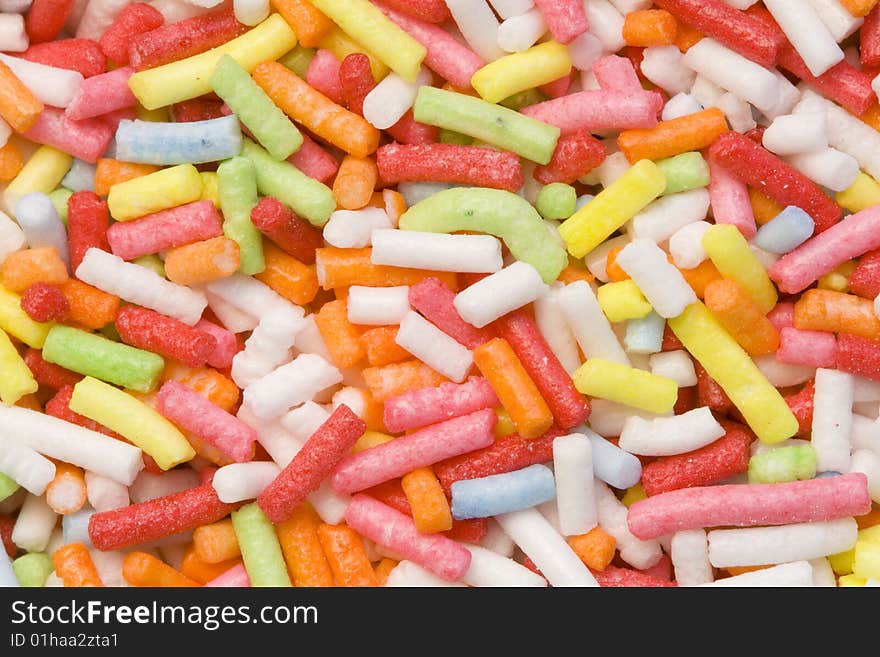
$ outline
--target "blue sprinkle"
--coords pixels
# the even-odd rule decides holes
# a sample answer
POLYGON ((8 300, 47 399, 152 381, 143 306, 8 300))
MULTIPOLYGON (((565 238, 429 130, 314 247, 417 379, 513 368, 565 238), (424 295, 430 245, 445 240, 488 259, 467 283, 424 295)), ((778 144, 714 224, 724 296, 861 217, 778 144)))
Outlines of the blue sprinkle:
POLYGON ((475 479, 455 481, 451 486, 452 500, 451 510, 454 519, 463 519, 487 517, 532 507, 555 498, 556 493, 554 477, 550 469, 542 465, 533 465, 516 471, 475 479))
POLYGON ((47 195, 39 192, 34 192, 22 196, 15 205, 14 211, 15 217, 23 231, 30 248, 53 246, 57 249, 58 253, 69 269, 70 264, 68 240, 65 226, 61 221, 53 204, 47 195))
POLYGON ((841 473, 834 471, 826 471, 817 474, 814 478, 816 479, 825 478, 829 478, 833 477, 840 476, 841 473))
POLYGON ((628 321, 626 326, 625 347, 627 352, 645 354, 651 354, 660 352, 662 348, 662 343, 665 324, 665 320, 652 310, 648 315, 641 318, 628 321))
POLYGON ((95 512, 92 508, 87 508, 72 514, 62 516, 62 539, 64 544, 78 542, 82 543, 87 547, 91 549, 92 545, 88 530, 89 521, 91 517, 95 512))
POLYGON ((815 225, 813 219, 803 210, 795 206, 788 206, 781 212, 759 229, 753 241, 755 245, 766 251, 776 254, 785 254, 795 249, 808 239, 812 235, 815 225))
POLYGON ((582 433, 590 439, 592 451, 593 468, 595 476, 614 488, 622 490, 632 487, 641 479, 642 468, 641 463, 637 457, 622 449, 585 427, 572 430, 572 433, 582 433))
POLYGON ((116 157, 123 161, 159 165, 194 164, 224 160, 238 155, 241 150, 242 140, 238 117, 231 115, 203 121, 178 123, 122 120, 115 135, 116 145, 116 157))
POLYGON ((95 181, 96 165, 85 162, 79 159, 74 159, 73 163, 68 172, 62 180, 60 185, 74 192, 85 191, 94 191, 95 187, 95 181))
POLYGON ((596 197, 589 194, 585 194, 580 196, 576 200, 575 211, 579 210, 596 197))

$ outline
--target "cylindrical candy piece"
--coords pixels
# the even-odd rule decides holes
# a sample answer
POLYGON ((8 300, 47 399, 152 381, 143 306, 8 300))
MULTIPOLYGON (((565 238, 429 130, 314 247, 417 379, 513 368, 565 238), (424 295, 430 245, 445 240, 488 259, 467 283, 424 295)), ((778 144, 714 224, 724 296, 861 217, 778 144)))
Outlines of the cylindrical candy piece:
POLYGON ((450 581, 456 581, 463 577, 471 563, 471 554, 466 548, 440 534, 422 534, 416 528, 411 518, 379 502, 367 495, 360 494, 353 497, 345 513, 345 521, 352 528, 364 536, 417 563, 434 573, 450 581))
POLYGON ((672 532, 703 527, 773 525, 822 521, 866 513, 870 508, 871 502, 867 487, 867 478, 861 472, 825 478, 774 484, 736 484, 688 488, 663 493, 634 503, 630 508, 627 520, 631 531, 642 539, 654 538, 672 532))
POLYGON ((555 498, 556 492, 553 474, 546 466, 536 464, 516 471, 479 478, 454 482, 451 487, 452 513, 454 518, 461 519, 488 517, 532 507, 555 498))

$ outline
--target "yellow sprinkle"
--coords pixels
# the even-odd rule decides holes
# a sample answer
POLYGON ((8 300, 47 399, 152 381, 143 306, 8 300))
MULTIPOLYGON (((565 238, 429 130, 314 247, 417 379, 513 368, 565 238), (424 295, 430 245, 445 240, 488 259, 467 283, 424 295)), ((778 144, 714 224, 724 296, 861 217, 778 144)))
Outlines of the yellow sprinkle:
POLYGON ((356 442, 352 450, 353 452, 357 452, 365 450, 390 441, 394 439, 394 437, 377 431, 366 431, 356 442))
POLYGON ((759 439, 766 443, 777 443, 795 435, 799 427, 797 420, 781 395, 767 380, 750 357, 723 327, 711 312, 700 302, 689 305, 682 314, 666 321, 670 327, 689 352, 694 356, 726 393, 759 439))
POLYGON ((202 192, 199 200, 210 200, 218 209, 220 206, 218 180, 217 172, 200 172, 200 176, 202 181, 202 192))
POLYGON ((864 587, 867 581, 866 579, 860 578, 853 574, 849 574, 839 578, 838 583, 839 587, 864 587))
POLYGON ((3 199, 10 214, 14 214, 14 206, 20 198, 28 193, 39 192, 47 194, 55 189, 60 183, 71 166, 73 159, 70 155, 52 147, 43 145, 38 148, 24 165, 17 175, 9 184, 3 194, 3 199))
POLYGON ((107 201, 111 216, 118 221, 125 221, 201 199, 203 190, 202 179, 197 169, 191 164, 183 164, 154 172, 150 174, 115 184, 110 187, 107 201))
POLYGON ((212 91, 210 79, 217 62, 223 54, 228 54, 250 73, 260 62, 276 59, 296 46, 296 35, 280 15, 272 14, 267 19, 244 34, 218 47, 185 59, 135 73, 129 80, 129 86, 143 107, 151 110, 198 97, 212 91))
POLYGON ((427 51, 425 47, 383 14, 377 7, 366 0, 312 0, 312 4, 330 18, 349 36, 372 52, 385 64, 408 82, 415 81, 427 51))
POLYGON ((841 206, 853 213, 855 213, 880 203, 880 183, 866 173, 860 171, 857 176, 855 182, 847 189, 836 194, 836 202, 841 206))
POLYGON ((13 405, 26 395, 37 391, 39 386, 27 365, 18 352, 8 336, 4 331, 0 330, 0 401, 8 405, 13 405))
POLYGON ((866 579, 880 579, 880 543, 872 541, 860 540, 855 543, 853 573, 858 577, 866 579))
POLYGON ((828 556, 828 560, 834 572, 839 575, 847 575, 852 573, 853 569, 855 552, 855 548, 848 550, 848 551, 828 556))
MULTIPOLYGON (((338 60, 344 60, 348 55, 357 53, 366 55, 370 61, 371 72, 375 81, 380 81, 386 77, 390 69, 378 58, 355 41, 339 28, 335 27, 318 44, 320 48, 330 51, 338 60)), ((299 77, 305 77, 304 74, 299 77)))
POLYGON ((154 109, 148 109, 140 105, 136 107, 137 117, 139 120, 151 122, 168 122, 172 120, 169 109, 168 107, 161 107, 154 109))
POLYGON ((501 437, 516 433, 516 428, 508 412, 502 406, 495 409, 497 420, 494 431, 495 437, 501 437))
POLYGON ((20 307, 20 296, 0 286, 0 329, 11 335, 31 347, 41 350, 47 335, 53 324, 36 322, 20 307))
POLYGON ((629 507, 636 502, 646 498, 647 496, 646 492, 645 492, 641 483, 638 483, 627 490, 621 500, 622 503, 627 507, 629 507))
POLYGON ((764 267, 751 250, 748 243, 738 229, 730 224, 715 224, 702 237, 702 245, 712 262, 724 277, 735 281, 741 285, 761 309, 763 313, 769 312, 777 302, 777 292, 764 267))
POLYGON ((649 160, 640 160, 626 171, 622 176, 560 225, 559 232, 566 244, 570 254, 576 258, 581 258, 594 249, 656 198, 665 191, 666 183, 664 174, 656 164, 649 160))
POLYGON ((853 259, 840 265, 836 269, 821 277, 818 281, 817 287, 821 289, 827 289, 839 292, 848 292, 848 279, 857 266, 857 262, 853 259))
POLYGON ((480 69, 472 76, 471 84, 484 100, 493 103, 497 103, 516 93, 558 80, 570 72, 572 64, 567 47, 552 40, 534 46, 522 52, 513 53, 491 62, 480 69))
POLYGON ((168 420, 141 401, 122 390, 92 377, 86 377, 75 385, 69 405, 70 409, 103 425, 123 436, 152 457, 163 471, 194 458, 195 451, 180 431, 168 420))
POLYGON ((627 280, 610 283, 600 286, 597 291, 598 302, 603 312, 610 322, 617 322, 643 318, 652 311, 652 307, 633 280, 627 280))
POLYGON ((591 358, 574 372, 573 379, 576 388, 582 393, 660 414, 665 413, 673 409, 677 399, 678 387, 676 381, 655 375, 649 372, 598 358, 591 358))

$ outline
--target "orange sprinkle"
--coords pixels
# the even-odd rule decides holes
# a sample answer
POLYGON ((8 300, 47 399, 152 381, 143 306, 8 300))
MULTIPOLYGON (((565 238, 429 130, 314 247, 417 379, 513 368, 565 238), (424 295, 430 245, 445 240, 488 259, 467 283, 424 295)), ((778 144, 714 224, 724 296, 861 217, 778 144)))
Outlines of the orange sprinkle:
POLYGON ((431 386, 436 386, 448 380, 420 361, 414 359, 399 363, 394 363, 379 367, 372 367, 364 369, 362 373, 369 390, 377 402, 382 402, 389 397, 396 396, 408 391, 431 386))
POLYGON ((95 193, 101 196, 108 196, 110 187, 114 185, 158 171, 158 166, 148 164, 125 162, 108 158, 102 158, 97 161, 95 173, 95 193))
POLYGON ((241 553, 237 538, 233 528, 231 519, 227 518, 223 520, 196 528, 193 533, 193 543, 196 556, 205 563, 214 564, 237 558, 241 553))
POLYGON ((122 568, 123 576, 131 585, 139 587, 198 587, 199 583, 191 579, 152 555, 142 552, 135 551, 127 554, 124 559, 122 568))
POLYGON ((633 164, 642 159, 658 160, 686 152, 695 151, 708 147, 722 134, 728 131, 727 121, 723 112, 716 108, 710 108, 702 111, 659 123, 653 128, 624 130, 620 134, 617 143, 629 162, 633 164))
POLYGON ((775 327, 764 314, 749 294, 735 281, 723 278, 714 280, 706 286, 704 294, 705 304, 713 313, 732 336, 750 355, 756 356, 774 353, 779 347, 779 334, 775 327))
POLYGON ((321 523, 317 529, 318 537, 338 586, 351 587, 378 586, 378 581, 368 558, 360 535, 350 528, 344 525, 330 525, 321 523))
POLYGON ((255 275, 256 279, 266 284, 280 295, 298 305, 302 305, 311 302, 315 297, 319 289, 315 265, 307 265, 274 245, 271 241, 264 239, 263 244, 265 267, 263 271, 255 275))
POLYGON ((60 286, 61 290, 69 305, 69 310, 65 321, 93 330, 99 329, 115 321, 120 305, 119 298, 82 282, 77 279, 70 278, 60 286))
POLYGON ((880 339, 880 319, 874 314, 874 301, 853 295, 825 289, 811 289, 806 291, 794 305, 794 326, 799 329, 824 331, 838 333, 848 333, 871 339, 880 339))
POLYGON ((397 326, 382 326, 373 328, 362 333, 360 339, 365 351, 368 364, 372 367, 376 367, 406 360, 411 357, 409 352, 396 343, 397 326))
POLYGON ((315 315, 315 321, 335 365, 342 369, 354 366, 364 358, 365 352, 360 339, 360 334, 356 327, 348 320, 347 304, 343 299, 325 303, 315 315))
POLYGON ((320 519, 309 503, 305 502, 296 509, 288 520, 277 525, 276 530, 288 570, 295 587, 330 587, 334 585, 333 574, 318 534, 318 529, 322 524, 320 519))
POLYGON ((488 381, 513 421, 520 436, 526 439, 535 438, 545 433, 553 423, 553 415, 537 388, 511 347, 504 338, 495 338, 476 348, 473 353, 474 361, 483 375, 488 381))
POLYGON ((168 280, 181 285, 199 285, 232 275, 240 266, 240 246, 233 240, 223 235, 172 249, 167 251, 164 263, 165 271, 168 280))
POLYGON ((103 587, 103 584, 88 550, 84 544, 76 542, 65 545, 57 549, 52 555, 52 559, 56 574, 61 580, 65 587, 103 587))
POLYGON ((678 28, 676 20, 673 15, 664 10, 640 10, 626 14, 622 35, 628 45, 639 47, 661 46, 675 44, 678 28))
POLYGON ((404 268, 373 264, 370 260, 372 249, 368 247, 359 249, 344 249, 333 247, 316 249, 316 264, 319 283, 325 289, 332 289, 354 285, 374 287, 386 287, 414 285, 428 277, 437 277, 454 290, 458 290, 457 279, 455 273, 404 268))
POLYGON ((616 539, 599 527, 595 527, 586 534, 568 537, 568 543, 585 565, 593 570, 602 571, 612 562, 615 553, 616 539))
MULTIPOLYGON (((341 163, 332 187, 338 206, 344 209, 351 210, 361 209, 370 203, 378 178, 378 170, 374 161, 370 158, 360 158, 346 155, 341 163)), ((384 198, 381 207, 384 207, 384 198)))

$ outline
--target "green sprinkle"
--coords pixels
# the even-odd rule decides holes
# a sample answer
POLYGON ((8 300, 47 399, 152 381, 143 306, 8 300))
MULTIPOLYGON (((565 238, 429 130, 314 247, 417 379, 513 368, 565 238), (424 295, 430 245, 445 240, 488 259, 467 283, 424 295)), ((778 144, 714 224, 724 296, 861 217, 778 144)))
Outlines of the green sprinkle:
POLYGON ((253 80, 246 70, 241 67, 230 55, 223 55, 217 64, 211 79, 213 89, 257 139, 276 160, 283 160, 299 149, 303 142, 302 135, 290 119, 277 107, 263 90, 253 80))
POLYGON ((48 577, 54 570, 54 565, 49 555, 43 552, 32 552, 15 559, 12 563, 12 569, 21 587, 43 587, 48 577))
POLYGON ((750 483, 777 483, 810 479, 816 475, 817 457, 814 448, 810 445, 799 445, 776 448, 753 455, 749 460, 748 473, 748 479, 750 483))
POLYGON ((278 60, 280 64, 293 71, 301 78, 305 79, 310 64, 316 53, 316 49, 312 48, 307 48, 299 45, 278 60))
POLYGON ((153 271, 161 277, 166 278, 165 270, 163 261, 155 254, 138 257, 131 262, 153 271))
POLYGON ((484 188, 462 187, 441 191, 412 206, 400 217, 399 228, 407 230, 447 233, 463 230, 479 231, 497 236, 503 240, 516 259, 532 264, 546 283, 552 283, 569 261, 565 250, 534 208, 520 196, 506 191, 484 188))
POLYGON ((502 100, 499 104, 510 109, 518 111, 524 107, 542 102, 546 100, 546 96, 537 89, 533 88, 516 93, 502 100))
POLYGON ((469 145, 473 144, 473 139, 467 135, 462 134, 454 131, 441 128, 438 132, 438 138, 440 143, 462 145, 469 145))
POLYGON ((710 182, 710 172, 707 164, 700 152, 687 152, 655 162, 666 178, 666 187, 662 195, 668 195, 708 186, 710 182))
POLYGON ((414 117, 416 121, 459 132, 512 152, 540 164, 547 164, 551 158, 560 134, 560 129, 523 115, 513 110, 490 103, 478 98, 429 86, 421 86, 414 107, 414 117))
POLYGON ((250 218, 251 211, 258 201, 257 184, 257 175, 253 162, 247 158, 238 156, 222 162, 217 170, 221 212, 224 216, 223 231, 226 236, 239 244, 241 261, 239 271, 244 274, 251 275, 262 272, 265 268, 261 233, 253 224, 250 218))
POLYGON ((568 184, 556 182, 542 187, 538 195, 535 207, 544 219, 559 220, 566 219, 574 213, 577 200, 577 194, 575 188, 568 184))
POLYGON ((5 500, 17 491, 20 487, 13 479, 2 473, 0 473, 0 501, 5 500))
POLYGON ((48 334, 42 352, 44 359, 78 373, 100 379, 119 386, 141 392, 148 392, 154 389, 158 383, 165 364, 162 357, 154 353, 116 342, 99 335, 63 325, 54 325, 48 334))
POLYGON ((285 161, 278 161, 273 158, 262 148, 249 139, 243 139, 242 155, 250 160, 256 168, 257 187, 262 194, 274 197, 287 205, 297 214, 316 226, 323 226, 336 208, 336 201, 331 189, 322 183, 304 174, 293 165, 285 161))
POLYGON ((242 507, 231 514, 233 526, 241 551, 245 567, 253 587, 288 587, 292 586, 274 526, 256 503, 253 502, 242 507))
POLYGON ((47 194, 54 207, 61 221, 66 225, 68 220, 68 199, 73 195, 73 191, 64 187, 60 187, 47 194))

